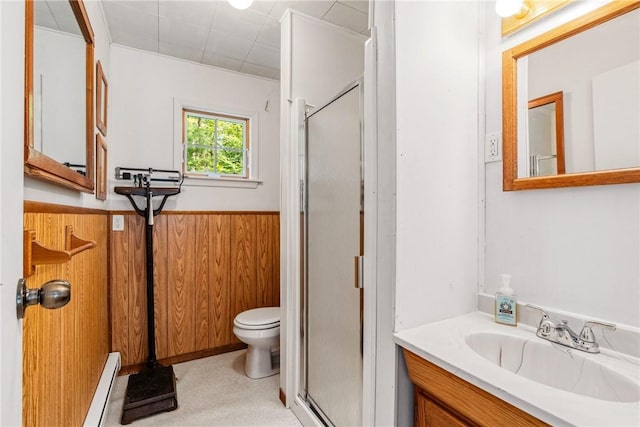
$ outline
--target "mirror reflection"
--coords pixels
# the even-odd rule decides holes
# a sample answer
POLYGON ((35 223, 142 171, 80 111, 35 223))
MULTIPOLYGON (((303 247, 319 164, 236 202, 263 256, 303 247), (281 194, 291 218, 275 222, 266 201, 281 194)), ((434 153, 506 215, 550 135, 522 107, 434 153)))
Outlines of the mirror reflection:
POLYGON ((563 98, 563 92, 559 92, 530 101, 529 100, 527 117, 528 137, 527 154, 529 159, 528 176, 549 176, 565 173, 564 152, 563 98))
POLYGON ((517 59, 518 147, 518 178, 621 169, 640 167, 640 128, 638 122, 640 115, 640 11, 637 9, 517 59), (548 94, 561 92, 560 105, 563 110, 563 127, 555 122, 558 102, 539 104, 531 108, 531 102, 544 98, 548 94), (552 142, 550 135, 560 135, 563 139, 563 150, 559 151, 557 136, 552 142), (562 165, 558 160, 563 155, 562 165))
POLYGON ((86 97, 85 42, 83 35, 68 1, 34 1, 33 57, 33 96, 34 110, 33 147, 40 152, 82 174, 86 174, 86 130, 84 125, 86 121, 86 97))

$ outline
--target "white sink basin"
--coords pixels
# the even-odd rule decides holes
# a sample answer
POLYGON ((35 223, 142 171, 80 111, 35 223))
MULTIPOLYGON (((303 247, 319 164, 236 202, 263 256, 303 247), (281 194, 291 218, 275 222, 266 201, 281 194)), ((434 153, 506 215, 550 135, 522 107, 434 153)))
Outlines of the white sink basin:
POLYGON ((531 339, 515 336, 489 332, 480 332, 466 335, 465 343, 476 353, 488 361, 510 372, 529 379, 561 390, 606 401, 619 402, 640 402, 640 385, 632 380, 597 362, 593 356, 585 357, 576 350, 567 351, 568 348, 546 342, 537 338, 531 339))

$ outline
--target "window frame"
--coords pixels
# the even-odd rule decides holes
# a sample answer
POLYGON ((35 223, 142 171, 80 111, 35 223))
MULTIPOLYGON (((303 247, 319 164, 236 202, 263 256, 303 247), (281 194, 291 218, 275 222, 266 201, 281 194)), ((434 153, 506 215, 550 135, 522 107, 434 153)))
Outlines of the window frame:
POLYGON ((185 177, 212 177, 243 179, 248 179, 251 175, 251 169, 250 158, 251 154, 250 119, 246 117, 215 113, 188 108, 182 108, 182 145, 183 151, 182 172, 185 177), (211 146, 205 145, 188 144, 187 139, 187 116, 198 117, 211 120, 220 120, 237 123, 244 124, 243 135, 243 148, 239 150, 220 148, 217 143, 217 125, 215 131, 213 144, 211 146), (207 172, 187 171, 187 157, 188 147, 194 147, 213 150, 214 169, 217 169, 217 153, 220 151, 242 151, 243 174, 228 174, 212 172, 207 172))
POLYGON ((240 188, 255 188, 263 182, 259 179, 259 112, 247 110, 230 106, 226 107, 208 104, 204 102, 174 98, 173 103, 174 136, 173 147, 173 168, 182 171, 186 170, 186 146, 183 142, 185 138, 184 123, 184 111, 187 110, 218 117, 247 120, 247 127, 245 131, 245 148, 247 152, 245 156, 245 165, 246 177, 231 175, 200 174, 195 172, 184 175, 184 185, 191 186, 229 187, 240 188))

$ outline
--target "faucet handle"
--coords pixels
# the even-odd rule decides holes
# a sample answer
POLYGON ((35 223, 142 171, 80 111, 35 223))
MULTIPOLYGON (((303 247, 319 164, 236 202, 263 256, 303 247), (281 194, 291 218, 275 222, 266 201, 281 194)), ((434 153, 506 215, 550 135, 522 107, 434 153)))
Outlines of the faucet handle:
POLYGON ((593 333, 592 327, 599 327, 603 329, 615 331, 617 325, 609 323, 596 321, 588 321, 584 323, 582 330, 580 334, 580 338, 584 341, 589 342, 595 342, 595 337, 593 333))
POLYGON ((549 316, 542 308, 529 304, 527 304, 524 306, 530 309, 535 310, 541 313, 542 317, 540 322, 549 318, 549 316))
POLYGON ((539 322, 536 334, 538 336, 545 339, 550 336, 555 328, 555 324, 551 321, 549 315, 541 308, 530 304, 526 304, 525 307, 540 312, 542 316, 539 322))

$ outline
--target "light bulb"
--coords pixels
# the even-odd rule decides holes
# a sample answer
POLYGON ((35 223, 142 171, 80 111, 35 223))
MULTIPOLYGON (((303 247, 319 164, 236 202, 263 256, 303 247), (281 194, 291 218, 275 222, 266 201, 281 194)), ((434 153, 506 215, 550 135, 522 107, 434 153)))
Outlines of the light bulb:
POLYGON ((233 7, 237 9, 242 10, 249 8, 252 4, 254 0, 227 0, 228 3, 233 7))
POLYGON ((498 15, 504 18, 512 16, 521 13, 522 9, 525 7, 524 0, 496 0, 495 9, 498 15))

